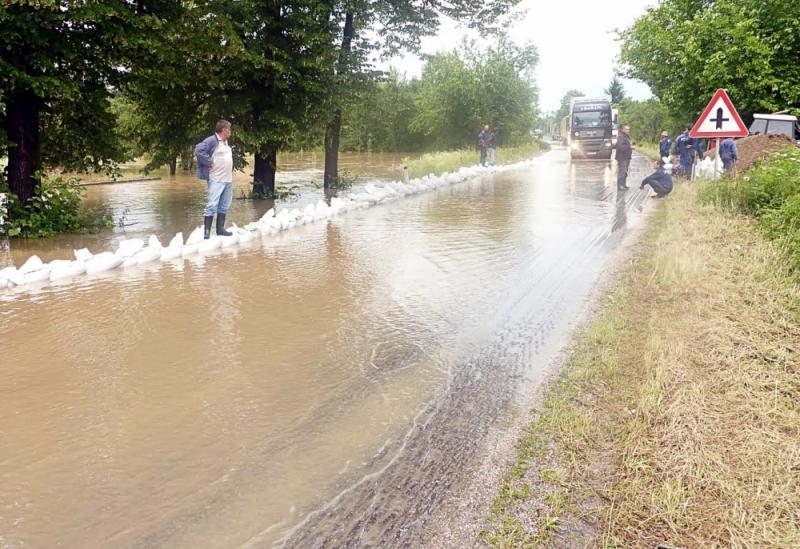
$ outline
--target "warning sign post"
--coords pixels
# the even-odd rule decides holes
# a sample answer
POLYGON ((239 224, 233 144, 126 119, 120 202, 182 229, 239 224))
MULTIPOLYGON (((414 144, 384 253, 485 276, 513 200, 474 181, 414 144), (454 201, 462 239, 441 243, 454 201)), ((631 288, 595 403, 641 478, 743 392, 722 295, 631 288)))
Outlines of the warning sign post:
POLYGON ((725 89, 718 89, 689 133, 690 137, 697 138, 716 138, 717 157, 715 161, 714 179, 717 175, 717 166, 719 162, 719 155, 720 139, 730 137, 745 137, 749 133, 744 123, 736 110, 725 89))

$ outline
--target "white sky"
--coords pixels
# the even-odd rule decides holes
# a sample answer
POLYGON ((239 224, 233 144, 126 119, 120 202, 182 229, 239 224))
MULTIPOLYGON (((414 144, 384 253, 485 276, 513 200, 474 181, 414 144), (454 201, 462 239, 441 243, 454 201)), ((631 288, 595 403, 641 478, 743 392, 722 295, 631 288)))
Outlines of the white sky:
MULTIPOLYGON (((650 5, 656 4, 655 0, 615 0, 611 2, 592 0, 522 0, 519 8, 527 11, 526 15, 509 30, 509 36, 518 44, 532 42, 539 51, 539 62, 536 72, 536 84, 539 89, 540 108, 543 112, 557 109, 564 94, 571 89, 578 89, 589 95, 601 95, 611 80, 619 50, 614 31, 629 26, 650 5)), ((466 29, 457 27, 450 22, 444 22, 437 36, 422 41, 422 51, 429 54, 444 50, 452 50, 467 33, 466 29)), ((416 55, 408 55, 401 58, 394 58, 385 63, 382 68, 394 67, 409 77, 419 76, 423 63, 416 55)), ((626 95, 635 99, 646 99, 652 94, 644 83, 623 79, 626 95)))

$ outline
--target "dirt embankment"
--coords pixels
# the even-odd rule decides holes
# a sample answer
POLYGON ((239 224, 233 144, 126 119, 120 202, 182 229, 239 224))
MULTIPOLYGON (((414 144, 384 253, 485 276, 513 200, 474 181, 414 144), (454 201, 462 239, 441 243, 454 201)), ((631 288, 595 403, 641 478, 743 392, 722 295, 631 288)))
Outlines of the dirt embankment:
MULTIPOLYGON (((782 149, 792 145, 793 141, 788 136, 773 134, 768 135, 754 135, 743 138, 736 141, 739 158, 736 164, 737 170, 740 172, 749 169, 754 165, 756 161, 767 156, 770 152, 782 149)), ((706 154, 712 159, 716 157, 716 149, 712 149, 706 154)))

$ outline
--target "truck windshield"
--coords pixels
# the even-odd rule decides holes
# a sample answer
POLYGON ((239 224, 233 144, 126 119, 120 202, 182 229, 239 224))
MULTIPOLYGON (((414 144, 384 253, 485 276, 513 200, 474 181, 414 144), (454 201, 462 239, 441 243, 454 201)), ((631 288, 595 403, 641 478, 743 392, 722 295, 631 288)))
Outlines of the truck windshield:
POLYGON ((573 118, 573 127, 610 127, 610 113, 607 111, 583 111, 585 112, 574 113, 573 118))

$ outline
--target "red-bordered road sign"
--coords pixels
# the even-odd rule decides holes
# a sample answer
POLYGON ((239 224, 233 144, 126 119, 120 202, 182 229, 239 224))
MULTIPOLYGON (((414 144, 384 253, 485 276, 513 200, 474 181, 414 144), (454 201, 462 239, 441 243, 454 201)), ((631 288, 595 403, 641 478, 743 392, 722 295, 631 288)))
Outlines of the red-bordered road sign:
POLYGON ((694 138, 717 137, 745 137, 749 133, 745 125, 732 103, 725 89, 718 89, 700 117, 690 131, 689 135, 694 138))

